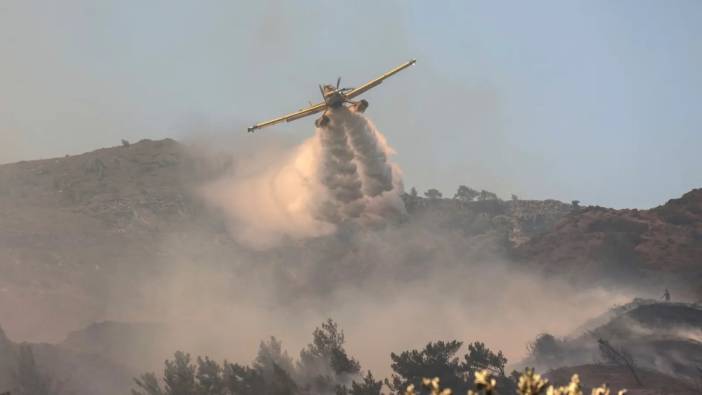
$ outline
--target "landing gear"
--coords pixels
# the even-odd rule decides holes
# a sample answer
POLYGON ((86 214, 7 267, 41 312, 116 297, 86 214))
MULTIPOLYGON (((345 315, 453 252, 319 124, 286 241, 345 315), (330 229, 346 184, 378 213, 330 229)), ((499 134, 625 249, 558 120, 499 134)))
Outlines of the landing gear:
POLYGON ((331 121, 326 111, 333 111, 337 110, 341 107, 344 107, 350 111, 356 113, 363 113, 368 107, 368 100, 363 99, 359 101, 352 101, 348 100, 333 105, 329 105, 329 108, 325 111, 321 117, 315 120, 315 126, 319 128, 328 126, 331 121), (343 104, 348 102, 348 105, 343 104))

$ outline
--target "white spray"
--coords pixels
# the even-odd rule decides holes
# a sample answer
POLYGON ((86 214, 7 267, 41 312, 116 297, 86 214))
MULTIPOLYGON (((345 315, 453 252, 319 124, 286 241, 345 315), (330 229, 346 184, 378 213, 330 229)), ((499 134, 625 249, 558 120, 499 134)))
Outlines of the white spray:
POLYGON ((267 248, 287 239, 299 239, 330 234, 341 224, 354 223, 364 226, 381 224, 404 213, 405 209, 401 197, 403 190, 399 168, 388 159, 393 152, 380 132, 362 115, 343 107, 327 111, 330 123, 316 129, 314 136, 288 152, 268 152, 264 146, 256 155, 249 157, 227 176, 202 188, 204 195, 211 203, 223 210, 230 220, 231 233, 237 240, 258 248, 267 248))

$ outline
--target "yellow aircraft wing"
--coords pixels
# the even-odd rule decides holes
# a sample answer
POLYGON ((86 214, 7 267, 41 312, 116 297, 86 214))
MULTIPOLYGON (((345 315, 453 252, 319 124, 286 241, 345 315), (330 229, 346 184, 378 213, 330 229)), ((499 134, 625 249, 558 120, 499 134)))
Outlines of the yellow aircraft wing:
POLYGON ((414 64, 417 60, 413 59, 391 70, 377 78, 368 82, 365 84, 352 90, 345 95, 349 100, 361 94, 382 83, 386 79, 395 74, 414 64))
POLYGON ((252 132, 257 129, 283 122, 289 122, 323 111, 327 108, 327 104, 324 102, 322 102, 300 110, 296 112, 285 115, 268 121, 256 124, 248 128, 248 132, 252 132))

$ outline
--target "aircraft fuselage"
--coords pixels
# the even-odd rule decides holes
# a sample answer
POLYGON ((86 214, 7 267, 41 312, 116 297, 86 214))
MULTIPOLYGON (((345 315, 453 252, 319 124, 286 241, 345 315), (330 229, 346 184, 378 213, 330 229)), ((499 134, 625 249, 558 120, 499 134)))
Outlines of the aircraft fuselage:
POLYGON ((342 105, 347 99, 339 92, 335 92, 325 97, 325 101, 327 102, 329 107, 336 108, 342 105))
POLYGON ((347 99, 341 90, 336 89, 331 85, 325 85, 323 89, 324 95, 324 99, 326 103, 329 107, 335 108, 341 106, 347 99))

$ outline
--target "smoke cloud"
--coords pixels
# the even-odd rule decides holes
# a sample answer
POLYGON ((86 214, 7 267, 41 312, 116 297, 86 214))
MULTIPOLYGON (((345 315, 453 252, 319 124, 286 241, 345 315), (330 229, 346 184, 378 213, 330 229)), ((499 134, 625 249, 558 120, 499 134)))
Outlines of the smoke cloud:
POLYGON ((480 238, 467 240, 461 234, 444 229, 428 220, 377 229, 328 236, 253 252, 246 247, 231 249, 203 239, 207 236, 189 232, 186 238, 174 238, 164 243, 167 251, 159 277, 145 279, 133 301, 122 295, 114 299, 124 317, 168 323, 174 330, 159 340, 159 352, 151 360, 158 363, 176 349, 244 362, 251 361, 255 355, 258 342, 273 335, 283 340, 285 347, 293 357, 311 340, 312 330, 328 317, 334 318, 346 332, 348 352, 359 359, 363 367, 382 377, 390 374, 390 353, 424 346, 429 341, 453 339, 485 342, 491 348, 503 350, 512 363, 525 356, 527 344, 543 331, 564 336, 590 317, 606 310, 613 304, 631 300, 628 292, 601 288, 577 289, 557 278, 545 279, 495 255, 493 240, 480 238))
POLYGON ((352 146, 362 170, 364 183, 363 188, 365 194, 371 197, 377 196, 384 192, 393 190, 393 178, 392 169, 387 160, 387 155, 390 150, 384 138, 366 118, 350 111, 337 111, 341 113, 339 117, 346 129, 352 146))
POLYGON ((315 130, 315 135, 294 148, 263 148, 237 162, 229 173, 200 189, 205 199, 226 214, 231 236, 241 244, 225 252, 194 234, 168 242, 168 266, 158 281, 164 286, 145 285, 146 316, 180 323, 183 335, 169 340, 176 347, 244 361, 253 359, 259 341, 271 335, 279 336, 293 356, 309 341, 313 328, 330 316, 347 332, 349 352, 380 375, 389 375, 389 352, 422 347, 429 341, 454 338, 467 341, 484 340, 492 348, 504 350, 512 361, 524 355, 527 343, 543 331, 564 335, 590 316, 602 312, 616 302, 630 299, 628 292, 602 289, 574 289, 566 280, 544 278, 499 255, 499 239, 490 234, 468 237, 458 229, 447 227, 432 214, 395 222, 406 213, 401 194, 403 190, 401 170, 390 159, 394 153, 381 133, 362 115, 345 108, 328 111, 329 123, 315 130))
POLYGON ((320 164, 322 168, 322 183, 327 189, 330 194, 331 201, 326 202, 321 213, 322 217, 331 222, 339 223, 346 219, 360 217, 364 207, 362 185, 353 152, 349 144, 347 133, 342 120, 337 116, 340 110, 330 112, 334 114, 330 119, 330 123, 317 131, 322 147, 323 157, 320 164))
POLYGON ((400 196, 403 190, 399 168, 388 160, 393 152, 382 135, 367 118, 343 107, 327 111, 329 123, 316 129, 314 136, 289 151, 264 152, 253 162, 241 162, 226 176, 204 187, 202 191, 206 199, 227 214, 232 235, 239 241, 258 248, 267 248, 291 239, 296 240, 327 235, 346 225, 381 225, 404 214, 405 209, 400 196))

